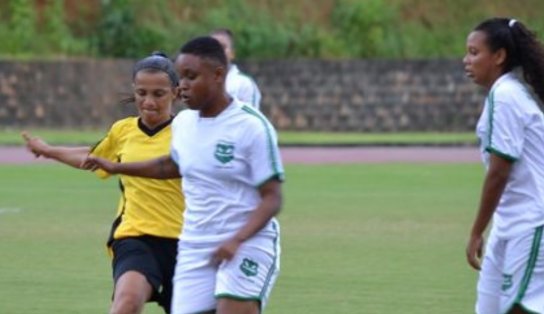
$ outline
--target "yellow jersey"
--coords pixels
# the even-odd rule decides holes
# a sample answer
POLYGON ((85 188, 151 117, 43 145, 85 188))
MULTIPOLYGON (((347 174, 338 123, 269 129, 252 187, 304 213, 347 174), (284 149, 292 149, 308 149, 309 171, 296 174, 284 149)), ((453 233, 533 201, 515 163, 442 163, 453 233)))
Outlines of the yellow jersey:
MULTIPOLYGON (((113 240, 133 236, 149 235, 168 238, 178 238, 180 233, 183 220, 184 200, 181 190, 181 179, 162 180, 120 175, 120 185, 121 195, 117 210, 117 215, 112 227, 108 242, 109 246, 113 240)), ((170 154, 171 138, 172 138, 171 127, 172 119, 153 129, 147 128, 138 117, 130 117, 115 122, 106 136, 91 149, 91 155, 107 159, 116 162, 135 162, 148 160, 170 154)), ((97 169, 96 174, 102 178, 107 178, 110 174, 97 169)))

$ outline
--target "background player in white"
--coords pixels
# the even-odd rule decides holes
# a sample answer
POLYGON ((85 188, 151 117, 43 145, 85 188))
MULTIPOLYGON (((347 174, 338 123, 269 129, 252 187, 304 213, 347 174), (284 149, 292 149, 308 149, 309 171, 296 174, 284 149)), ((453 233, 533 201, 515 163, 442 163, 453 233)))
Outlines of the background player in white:
POLYGON ((251 77, 240 71, 236 64, 233 63, 236 56, 234 35, 229 29, 221 28, 213 31, 210 35, 221 43, 228 60, 228 73, 226 79, 226 89, 229 94, 243 102, 249 103, 256 109, 260 109, 261 94, 257 85, 251 77))
POLYGON ((512 19, 492 18, 481 23, 468 35, 466 55, 463 60, 466 73, 475 83, 484 87, 489 91, 476 131, 481 143, 482 158, 487 169, 478 212, 473 224, 466 252, 467 260, 472 267, 479 270, 483 244, 483 234, 491 219, 493 223, 488 239, 479 276, 476 312, 480 314, 515 313, 544 313, 544 240, 542 236, 544 223, 544 116, 533 93, 542 101, 544 97, 544 48, 523 24, 512 19), (522 71, 523 80, 516 74, 518 69, 522 71))
POLYGON ((181 97, 190 109, 180 112, 173 122, 172 155, 144 162, 134 163, 113 163, 99 158, 89 157, 86 165, 88 169, 102 168, 108 172, 155 178, 172 178, 182 176, 186 205, 183 228, 178 247, 178 258, 174 280, 174 295, 172 303, 172 313, 181 314, 191 313, 250 314, 260 313, 265 304, 279 271, 279 226, 274 216, 279 212, 282 201, 281 182, 283 178, 283 170, 278 148, 275 130, 261 113, 231 97, 225 91, 224 85, 228 62, 219 42, 211 37, 199 37, 188 42, 181 49, 175 63, 180 76, 181 97))

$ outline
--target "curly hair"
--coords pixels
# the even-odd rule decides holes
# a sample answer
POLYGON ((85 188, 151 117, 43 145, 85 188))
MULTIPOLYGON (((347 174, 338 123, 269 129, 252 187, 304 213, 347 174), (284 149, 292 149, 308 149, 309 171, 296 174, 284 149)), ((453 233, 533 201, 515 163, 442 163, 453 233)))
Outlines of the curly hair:
POLYGON ((503 73, 511 71, 517 67, 521 67, 523 71, 523 76, 525 80, 531 87, 540 100, 544 103, 544 47, 537 37, 535 33, 527 28, 524 24, 516 20, 508 18, 492 18, 484 21, 474 28, 475 31, 481 31, 487 34, 487 43, 491 50, 495 52, 500 49, 505 49, 506 53, 506 59, 503 73))

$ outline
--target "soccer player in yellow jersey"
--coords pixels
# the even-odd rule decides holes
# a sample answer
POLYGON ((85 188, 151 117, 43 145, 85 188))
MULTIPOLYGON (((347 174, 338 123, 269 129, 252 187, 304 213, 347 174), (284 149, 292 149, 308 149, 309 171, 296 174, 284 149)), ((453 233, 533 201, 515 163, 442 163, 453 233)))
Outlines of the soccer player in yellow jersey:
MULTIPOLYGON (((176 261, 177 245, 182 223, 182 214, 184 210, 184 200, 181 192, 179 179, 160 180, 120 175, 121 196, 107 245, 113 257, 114 294, 110 313, 141 313, 146 302, 155 301, 169 314, 172 292, 172 279, 176 261)), ((137 62, 134 67, 133 76, 134 101, 139 112, 139 116, 126 118, 115 122, 105 137, 95 147, 71 147, 53 146, 27 133, 23 133, 27 148, 37 156, 42 156, 78 168, 89 154, 113 161, 128 162, 141 161, 169 154, 171 141, 172 104, 178 95, 178 76, 171 61, 163 55, 155 54, 137 62)), ((97 170, 99 177, 106 178, 110 174, 97 170)))

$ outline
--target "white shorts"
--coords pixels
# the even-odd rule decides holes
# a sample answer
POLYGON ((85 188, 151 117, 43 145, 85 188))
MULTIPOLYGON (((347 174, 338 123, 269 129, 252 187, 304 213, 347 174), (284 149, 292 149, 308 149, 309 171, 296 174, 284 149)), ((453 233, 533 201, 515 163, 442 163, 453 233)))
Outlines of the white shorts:
POLYGON ((211 257, 213 253, 221 243, 209 244, 204 245, 184 242, 180 240, 178 247, 178 258, 173 282, 174 284, 171 314, 181 314, 198 313, 212 310, 216 308, 218 298, 230 298, 238 300, 252 300, 259 301, 263 310, 279 272, 279 260, 280 254, 279 231, 276 237, 257 235, 242 244, 231 261, 226 261, 218 265, 211 264, 211 257))
POLYGON ((497 314, 508 313, 516 305, 535 313, 544 313, 544 249, 543 226, 537 228, 532 232, 507 240, 498 239, 492 232, 489 237, 479 277, 477 291, 476 314, 497 314))

